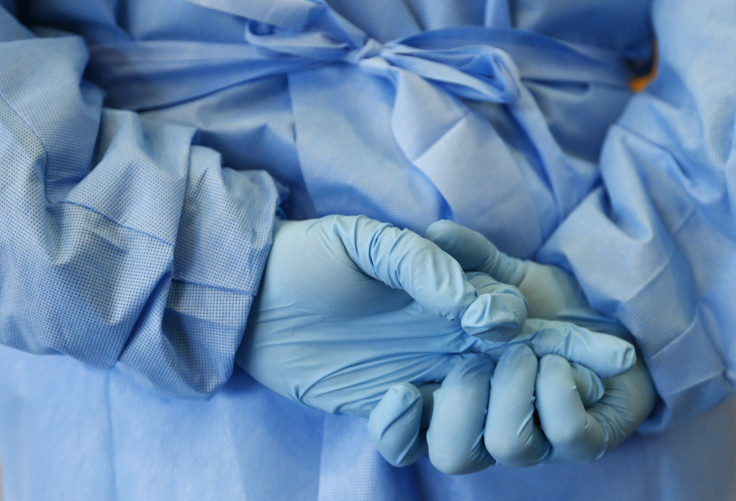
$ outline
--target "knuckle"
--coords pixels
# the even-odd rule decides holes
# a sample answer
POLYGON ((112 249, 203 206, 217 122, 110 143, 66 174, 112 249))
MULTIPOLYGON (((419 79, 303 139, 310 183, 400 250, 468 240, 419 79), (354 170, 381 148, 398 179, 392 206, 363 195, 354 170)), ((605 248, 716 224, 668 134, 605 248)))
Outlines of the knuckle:
POLYGON ((549 441, 553 444, 553 446, 565 449, 578 446, 585 441, 585 427, 577 424, 569 423, 561 423, 544 429, 549 441))
POLYGON ((467 472, 469 467, 468 460, 460 455, 444 452, 430 451, 429 456, 432 464, 440 471, 446 474, 453 475, 461 474, 467 472))
POLYGON ((493 430, 485 432, 484 439, 486 448, 491 455, 498 463, 506 465, 526 465, 534 454, 527 441, 514 433, 501 433, 497 430, 493 430))

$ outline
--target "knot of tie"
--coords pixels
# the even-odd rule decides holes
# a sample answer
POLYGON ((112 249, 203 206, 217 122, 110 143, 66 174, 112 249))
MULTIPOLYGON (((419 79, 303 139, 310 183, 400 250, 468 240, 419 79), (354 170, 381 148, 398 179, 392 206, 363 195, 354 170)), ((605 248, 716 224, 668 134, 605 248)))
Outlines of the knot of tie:
POLYGON ((357 64, 361 61, 369 58, 379 56, 384 49, 384 45, 380 42, 372 38, 367 38, 366 43, 360 48, 349 51, 345 57, 345 61, 355 64, 357 64))
MULTIPOLYGON (((246 41, 271 53, 279 53, 301 67, 315 66, 333 61, 342 61, 357 65, 371 72, 393 72, 400 71, 412 73, 462 98, 484 101, 506 103, 515 101, 520 95, 520 82, 518 70, 513 60, 505 51, 487 44, 479 43, 461 44, 453 43, 448 47, 418 47, 409 45, 410 40, 395 41, 384 44, 364 34, 347 30, 338 25, 329 25, 330 30, 300 32, 249 21, 246 30, 246 41)), ((439 33, 428 33, 421 36, 440 35, 439 33)))

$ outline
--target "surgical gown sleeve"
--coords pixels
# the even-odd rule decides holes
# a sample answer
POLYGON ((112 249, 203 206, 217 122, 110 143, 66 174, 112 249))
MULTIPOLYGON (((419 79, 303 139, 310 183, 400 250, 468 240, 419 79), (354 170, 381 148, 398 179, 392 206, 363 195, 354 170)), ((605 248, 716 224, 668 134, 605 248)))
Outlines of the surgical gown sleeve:
POLYGON ((567 218, 539 255, 540 260, 559 263, 575 272, 594 307, 621 319, 636 337, 661 399, 661 404, 641 430, 656 431, 694 416, 733 395, 736 364, 736 40, 736 4, 731 0, 719 0, 703 3, 663 0, 653 3, 653 17, 660 50, 658 76, 648 88, 634 98, 605 141, 601 161, 603 187, 593 193, 567 218))
POLYGON ((99 368, 117 365, 147 385, 169 396, 194 397, 209 395, 228 379, 270 246, 273 218, 278 201, 277 189, 267 173, 224 169, 216 152, 196 145, 196 132, 191 128, 141 118, 135 113, 102 108, 102 91, 82 80, 88 52, 81 38, 70 36, 37 38, 0 6, 0 343, 34 353, 62 353, 99 368))

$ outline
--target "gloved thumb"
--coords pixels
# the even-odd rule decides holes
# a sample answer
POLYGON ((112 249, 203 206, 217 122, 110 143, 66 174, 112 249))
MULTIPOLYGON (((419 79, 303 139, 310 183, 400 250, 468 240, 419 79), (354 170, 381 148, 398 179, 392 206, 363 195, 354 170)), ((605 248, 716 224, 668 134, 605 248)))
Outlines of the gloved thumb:
POLYGON ((480 233, 448 220, 440 220, 430 225, 426 232, 426 238, 431 241, 459 262, 463 269, 483 272, 501 282, 513 285, 518 287, 523 280, 526 272, 527 262, 510 257, 500 251, 484 236, 480 233))
POLYGON ((364 217, 335 216, 332 223, 349 256, 364 273, 396 289, 402 289, 421 305, 450 320, 462 319, 461 325, 468 334, 475 335, 484 333, 482 337, 494 337, 492 333, 499 331, 494 340, 507 340, 519 333, 526 318, 527 304, 521 293, 514 287, 505 286, 494 288, 490 286, 480 290, 470 281, 457 261, 430 241, 408 230, 404 230, 364 217), (493 312, 504 310, 507 314, 501 315, 493 312))
POLYGON ((576 317, 599 318, 590 308, 577 282, 572 275, 558 267, 510 257, 499 250, 484 236, 480 233, 447 220, 441 220, 430 225, 425 236, 458 261, 465 271, 479 271, 489 275, 498 281, 518 287, 528 302, 530 318, 554 319, 569 315, 576 317))
POLYGON ((433 384, 418 388, 408 383, 400 383, 390 388, 372 411, 368 421, 368 427, 369 433, 378 451, 384 458, 388 462, 394 466, 407 466, 416 462, 427 455, 427 449, 426 430, 431 410, 427 405, 431 405, 432 399, 431 393, 440 385, 433 384))

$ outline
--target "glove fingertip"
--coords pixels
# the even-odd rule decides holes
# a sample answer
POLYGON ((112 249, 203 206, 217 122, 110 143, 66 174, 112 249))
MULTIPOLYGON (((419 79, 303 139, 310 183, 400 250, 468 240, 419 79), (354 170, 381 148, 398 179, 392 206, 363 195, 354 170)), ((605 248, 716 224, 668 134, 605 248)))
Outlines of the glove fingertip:
MULTIPOLYGON (((636 363, 637 357, 635 348, 628 342, 614 337, 615 344, 612 350, 615 355, 601 361, 606 365, 596 372, 602 377, 613 377, 624 373, 630 370, 636 363)), ((607 334, 597 334, 603 336, 607 334)))
POLYGON ((370 414, 368 422, 369 433, 378 451, 386 461, 395 466, 406 466, 419 460, 426 452, 426 445, 422 439, 420 431, 420 424, 422 416, 422 395, 416 387, 408 383, 401 383, 391 387, 370 414))
POLYGON ((520 333, 526 319, 527 309, 526 302, 523 297, 512 294, 498 293, 480 294, 464 313, 461 319, 461 326, 466 333, 473 336, 496 342, 504 342, 513 339, 520 333))
POLYGON ((373 439, 380 439, 387 428, 411 411, 416 407, 420 407, 422 396, 418 389, 414 386, 408 383, 401 383, 393 386, 389 389, 381 400, 370 413, 368 426, 373 439))
POLYGON ((428 239, 436 242, 436 240, 441 240, 448 232, 452 232, 458 224, 448 220, 444 219, 440 219, 430 224, 427 228, 425 232, 425 237, 428 239))
POLYGON ((482 234, 449 220, 440 220, 430 224, 425 233, 425 237, 457 260, 464 269, 473 270, 478 270, 489 254, 492 254, 495 248, 482 234))
POLYGON ((626 349, 623 356, 623 366, 628 370, 632 368, 636 364, 637 358, 636 351, 632 345, 631 347, 626 349))

